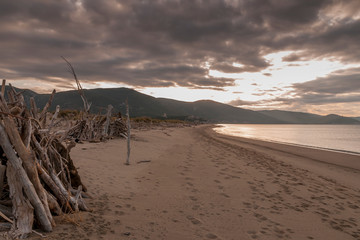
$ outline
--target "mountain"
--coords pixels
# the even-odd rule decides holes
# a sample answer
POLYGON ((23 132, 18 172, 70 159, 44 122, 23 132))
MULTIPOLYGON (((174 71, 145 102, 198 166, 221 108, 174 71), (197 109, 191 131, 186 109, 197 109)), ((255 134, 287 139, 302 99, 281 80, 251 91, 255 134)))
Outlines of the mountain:
POLYGON ((332 114, 324 116, 313 114, 300 112, 296 112, 276 110, 265 110, 261 111, 257 111, 263 114, 279 120, 285 121, 285 122, 293 124, 360 124, 360 121, 357 120, 353 118, 340 116, 341 115, 332 114))
MULTIPOLYGON (((152 117, 161 117, 165 115, 170 118, 172 117, 181 118, 189 117, 207 120, 212 122, 235 123, 279 123, 283 122, 253 111, 238 108, 228 105, 211 101, 185 102, 162 98, 156 98, 143 94, 131 89, 123 88, 113 88, 111 89, 99 89, 83 90, 88 100, 92 105, 91 110, 95 113, 105 109, 109 103, 114 107, 114 112, 120 112, 125 113, 125 104, 126 98, 129 102, 131 117, 137 117, 145 116, 152 117)), ((82 109, 83 105, 82 101, 77 91, 69 91, 65 92, 60 92, 55 95, 52 107, 54 109, 56 105, 60 105, 64 109, 82 109)), ((41 101, 37 102, 40 106, 45 105, 49 95, 40 96, 41 101)))
POLYGON ((167 115, 184 115, 196 117, 203 119, 209 120, 213 122, 232 123, 284 123, 284 122, 262 114, 255 111, 248 110, 231 106, 226 104, 224 104, 209 100, 204 100, 193 102, 182 102, 161 98, 160 97, 159 101, 164 108, 167 109, 167 115))
MULTIPOLYGON (((113 112, 118 112, 125 113, 125 101, 128 100, 130 109, 130 115, 133 117, 140 117, 144 116, 156 118, 163 117, 165 114, 168 118, 187 119, 200 119, 215 123, 245 123, 270 124, 360 124, 360 122, 353 118, 348 118, 337 115, 331 115, 323 116, 306 113, 273 110, 265 111, 254 111, 240 108, 209 100, 204 100, 193 102, 186 102, 163 98, 157 98, 126 88, 109 88, 107 89, 84 89, 84 93, 88 101, 92 103, 91 110, 94 113, 105 112, 108 105, 110 104, 114 107, 113 112)), ((83 109, 83 102, 77 90, 59 92, 55 94, 50 110, 54 110, 58 104, 63 110, 68 109, 83 109)), ((50 94, 38 94, 30 90, 23 90, 17 89, 17 91, 22 91, 26 102, 29 103, 30 97, 34 97, 36 104, 39 108, 43 108, 49 99, 50 94)))
POLYGON ((353 119, 360 121, 360 117, 353 117, 353 119))
MULTIPOLYGON (((192 102, 186 102, 162 98, 157 98, 143 94, 131 89, 125 88, 110 88, 108 89, 97 89, 83 90, 88 102, 92 102, 91 110, 94 114, 100 112, 104 113, 107 105, 111 104, 114 108, 113 112, 118 112, 125 113, 125 101, 128 100, 130 109, 130 113, 132 117, 140 117, 144 116, 156 118, 161 117, 165 115, 169 118, 194 119, 201 119, 216 123, 286 123, 254 111, 234 107, 229 105, 207 100, 192 102)), ((55 94, 50 110, 55 110, 57 104, 63 109, 83 109, 83 103, 80 96, 76 90, 60 92, 55 94)), ((17 91, 22 91, 26 102, 29 103, 30 97, 34 97, 37 108, 43 108, 49 99, 50 94, 36 94, 34 91, 17 89, 17 91)))

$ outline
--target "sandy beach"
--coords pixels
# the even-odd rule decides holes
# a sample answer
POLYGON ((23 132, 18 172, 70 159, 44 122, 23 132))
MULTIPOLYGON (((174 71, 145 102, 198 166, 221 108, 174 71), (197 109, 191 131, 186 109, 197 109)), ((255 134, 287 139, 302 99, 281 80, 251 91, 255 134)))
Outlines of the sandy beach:
MULTIPOLYGON (((124 165, 126 157, 126 140, 116 139, 103 143, 89 143, 79 144, 72 150, 71 155, 91 196, 85 200, 94 211, 56 217, 57 225, 52 233, 46 234, 48 239, 167 239, 171 240, 196 239, 337 239, 360 239, 360 156, 351 155, 232 137, 216 134, 209 125, 196 127, 152 129, 144 131, 134 130, 132 134, 132 152, 129 166, 124 165)), ((41 239, 32 235, 32 239, 41 239)))

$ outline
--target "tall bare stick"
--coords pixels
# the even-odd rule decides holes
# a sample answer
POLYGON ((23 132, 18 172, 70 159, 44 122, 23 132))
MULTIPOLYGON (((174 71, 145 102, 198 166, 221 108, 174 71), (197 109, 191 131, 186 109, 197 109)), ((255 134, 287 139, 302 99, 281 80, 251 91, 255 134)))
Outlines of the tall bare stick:
POLYGON ((65 57, 61 56, 63 60, 67 63, 69 70, 69 72, 73 75, 77 85, 77 89, 83 101, 84 107, 85 114, 86 113, 88 113, 90 109, 91 105, 91 103, 88 103, 87 99, 86 98, 82 87, 79 80, 78 81, 77 75, 72 65, 71 64, 65 57))
POLYGON ((110 124, 111 112, 113 108, 113 106, 112 105, 108 105, 106 117, 106 123, 105 123, 103 135, 106 137, 108 137, 109 129, 110 124))
POLYGON ((39 119, 42 124, 42 127, 45 127, 46 123, 46 116, 47 112, 50 107, 55 95, 56 91, 55 89, 54 89, 51 94, 48 101, 44 107, 41 113, 40 112, 40 117, 39 119))
POLYGON ((127 156, 126 165, 129 165, 130 164, 129 160, 130 162, 130 149, 131 151, 130 144, 130 138, 131 132, 130 128, 131 130, 130 122, 129 109, 128 100, 126 100, 126 108, 127 124, 127 156))
POLYGON ((1 93, 4 97, 5 91, 5 86, 6 80, 4 79, 3 78, 2 83, 1 93))

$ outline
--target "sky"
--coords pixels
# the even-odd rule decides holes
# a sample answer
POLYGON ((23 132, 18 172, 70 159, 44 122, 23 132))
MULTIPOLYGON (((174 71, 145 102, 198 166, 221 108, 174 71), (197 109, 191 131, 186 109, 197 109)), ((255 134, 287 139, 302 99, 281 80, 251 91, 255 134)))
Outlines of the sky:
POLYGON ((0 77, 20 88, 27 88, 40 93, 50 93, 53 88, 59 91, 73 90, 76 85, 61 56, 70 61, 74 67, 83 88, 128 87, 149 95, 187 101, 207 99, 255 110, 272 109, 307 112, 324 115, 332 113, 347 116, 360 116, 360 0, 125 0, 16 0, 0 0, 0 77))

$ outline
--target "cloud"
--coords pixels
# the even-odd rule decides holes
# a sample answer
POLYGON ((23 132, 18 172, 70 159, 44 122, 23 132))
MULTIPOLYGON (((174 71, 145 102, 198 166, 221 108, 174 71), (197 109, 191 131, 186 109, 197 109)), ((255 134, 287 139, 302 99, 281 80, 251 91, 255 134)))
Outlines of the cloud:
POLYGON ((303 83, 297 83, 292 85, 292 86, 297 94, 305 94, 309 93, 322 94, 336 94, 351 93, 355 93, 360 91, 360 68, 352 68, 354 69, 349 69, 345 71, 343 70, 335 72, 328 76, 303 83))
POLYGON ((288 93, 266 100, 269 104, 272 102, 278 105, 290 106, 297 105, 322 105, 340 103, 360 103, 360 68, 345 69, 347 70, 336 71, 325 77, 319 78, 308 82, 292 84, 288 93))
POLYGON ((348 69, 336 71, 325 77, 318 78, 308 82, 292 84, 287 92, 283 89, 277 88, 259 91, 257 93, 253 93, 254 96, 267 96, 267 98, 263 98, 257 101, 245 101, 238 99, 230 102, 229 104, 236 106, 244 106, 253 109, 278 109, 294 111, 302 111, 323 114, 336 111, 336 113, 349 116, 358 116, 358 106, 360 106, 360 68, 352 68, 348 69))
POLYGON ((236 106, 236 107, 241 106, 251 106, 259 103, 257 102, 250 101, 246 101, 239 99, 238 99, 228 102, 229 105, 236 106))
MULTIPOLYGON (((331 1, 321 0, 305 1, 255 0, 251 1, 239 0, 186 0, 182 1, 166 0, 145 0, 141 1, 121 0, 98 1, 92 0, 48 0, 20 1, 5 0, 0 2, 0 40, 2 60, 0 64, 0 74, 2 78, 15 79, 35 78, 43 81, 56 82, 60 86, 70 86, 71 78, 66 71, 66 66, 59 56, 64 56, 72 62, 81 80, 88 83, 103 81, 121 83, 136 87, 157 87, 180 86, 195 88, 205 88, 222 90, 226 87, 234 85, 235 79, 210 76, 209 71, 216 70, 225 73, 237 73, 262 71, 272 65, 263 57, 270 53, 285 50, 297 51, 297 55, 284 57, 284 61, 306 60, 312 58, 335 58, 345 62, 359 62, 360 22, 354 10, 358 5, 358 0, 346 1, 331 1), (340 5, 344 7, 339 15, 337 9, 340 5)), ((304 91, 311 88, 311 82, 307 85, 295 86, 298 91, 304 91)), ((335 85, 322 90, 337 92, 335 88, 344 89, 343 85, 335 85)), ((272 73, 263 73, 268 77, 272 73)), ((336 80, 326 79, 331 82, 336 80)))

